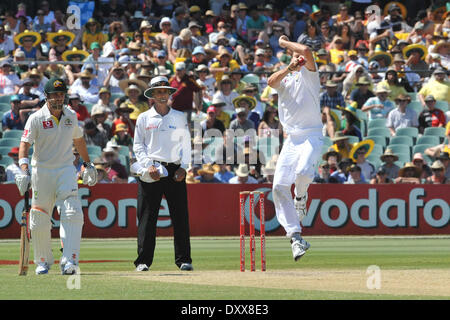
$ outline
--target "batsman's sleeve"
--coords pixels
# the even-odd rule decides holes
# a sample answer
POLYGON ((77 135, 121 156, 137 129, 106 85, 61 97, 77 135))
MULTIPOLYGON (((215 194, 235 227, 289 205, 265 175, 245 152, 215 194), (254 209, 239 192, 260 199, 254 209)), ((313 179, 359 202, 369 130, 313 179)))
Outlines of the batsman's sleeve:
POLYGON ((181 160, 181 166, 183 169, 187 169, 191 161, 192 152, 191 141, 191 137, 188 122, 187 124, 187 120, 183 115, 183 132, 182 139, 181 160))
POLYGON ((135 154, 136 158, 139 163, 143 168, 147 168, 154 164, 147 152, 147 146, 145 143, 145 118, 140 115, 137 119, 135 128, 135 132, 133 146, 133 150, 135 154))
POLYGON ((29 143, 31 146, 37 138, 38 130, 36 118, 32 115, 28 120, 25 125, 23 133, 21 139, 21 141, 29 143))

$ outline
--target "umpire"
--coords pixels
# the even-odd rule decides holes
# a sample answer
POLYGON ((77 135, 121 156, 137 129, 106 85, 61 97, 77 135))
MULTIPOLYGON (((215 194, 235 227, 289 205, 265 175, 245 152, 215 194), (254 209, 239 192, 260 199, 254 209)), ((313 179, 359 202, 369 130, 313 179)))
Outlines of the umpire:
POLYGON ((168 106, 169 97, 177 90, 170 86, 167 77, 159 76, 152 79, 149 87, 143 94, 148 98, 154 100, 154 106, 147 111, 140 114, 137 118, 133 148, 139 165, 146 172, 138 181, 138 201, 137 205, 138 225, 138 256, 134 263, 137 271, 148 271, 153 261, 156 237, 156 229, 161 200, 164 194, 167 201, 173 226, 174 234, 175 264, 183 271, 193 271, 191 254, 187 196, 187 190, 185 181, 186 169, 191 160, 191 139, 188 124, 184 113, 174 110, 168 106), (151 178, 143 179, 144 175, 151 178))

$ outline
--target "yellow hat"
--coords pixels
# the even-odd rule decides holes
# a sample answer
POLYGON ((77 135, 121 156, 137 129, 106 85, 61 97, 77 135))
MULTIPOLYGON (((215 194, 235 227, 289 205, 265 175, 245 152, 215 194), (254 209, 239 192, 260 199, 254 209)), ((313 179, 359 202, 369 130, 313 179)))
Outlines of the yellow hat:
POLYGON ((413 51, 419 51, 419 52, 423 61, 426 57, 428 52, 426 47, 424 45, 418 44, 413 44, 406 46, 403 50, 403 54, 406 58, 410 58, 409 57, 413 51))
POLYGON ((362 148, 365 148, 366 150, 365 158, 366 157, 367 158, 370 154, 372 151, 374 147, 374 141, 370 139, 367 139, 355 144, 354 144, 350 152, 349 157, 351 159, 356 160, 357 158, 356 151, 362 148))
POLYGON ((239 108, 239 102, 245 100, 243 101, 247 101, 249 104, 249 110, 252 110, 256 105, 257 104, 256 99, 250 96, 242 95, 240 95, 232 100, 232 102, 234 106, 236 109, 239 108))
POLYGON ((37 45, 41 42, 41 35, 37 32, 26 30, 24 32, 20 33, 14 37, 14 42, 19 46, 23 44, 23 40, 26 38, 32 38, 34 42, 33 43, 33 47, 37 45))
POLYGON ((52 32, 47 34, 47 38, 50 44, 54 46, 58 45, 56 41, 55 40, 60 37, 64 37, 66 41, 65 45, 67 46, 71 44, 75 38, 75 34, 71 32, 67 31, 65 31, 61 29, 57 32, 52 32))
POLYGON ((75 46, 73 49, 64 51, 62 55, 62 59, 65 61, 73 61, 74 58, 79 57, 80 59, 80 61, 84 61, 89 55, 89 53, 88 52, 83 50, 78 50, 75 46))

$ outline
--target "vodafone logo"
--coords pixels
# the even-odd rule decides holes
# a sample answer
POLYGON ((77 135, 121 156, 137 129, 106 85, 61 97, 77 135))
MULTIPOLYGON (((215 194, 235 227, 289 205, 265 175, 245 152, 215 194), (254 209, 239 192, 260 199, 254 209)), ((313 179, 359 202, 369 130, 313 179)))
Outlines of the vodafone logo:
POLYGON ((53 122, 49 120, 50 121, 43 121, 43 127, 44 129, 48 129, 53 128, 53 122))

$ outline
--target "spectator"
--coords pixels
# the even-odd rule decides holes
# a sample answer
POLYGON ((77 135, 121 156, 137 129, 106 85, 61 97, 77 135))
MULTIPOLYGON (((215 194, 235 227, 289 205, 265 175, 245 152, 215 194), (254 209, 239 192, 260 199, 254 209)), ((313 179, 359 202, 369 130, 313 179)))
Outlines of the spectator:
POLYGON ((10 59, 4 59, 0 64, 1 69, 0 78, 0 96, 7 95, 12 95, 18 93, 20 86, 22 83, 16 74, 11 72, 11 67, 12 67, 10 59))
POLYGON ((346 51, 344 48, 344 44, 342 38, 337 35, 335 35, 329 47, 330 57, 331 59, 331 63, 338 65, 343 61, 346 53, 346 51))
POLYGON ((39 33, 27 30, 18 34, 14 38, 15 43, 19 45, 18 48, 25 53, 26 60, 41 60, 43 57, 41 53, 38 49, 38 46, 41 41, 41 37, 39 33))
POLYGON ((105 111, 106 113, 107 119, 110 121, 114 120, 114 113, 117 107, 112 103, 110 101, 111 97, 111 93, 110 92, 106 87, 102 87, 99 91, 99 99, 97 103, 93 106, 91 112, 91 116, 93 116, 97 111, 98 110, 105 111))
POLYGON ((428 66, 424 59, 426 55, 427 49, 424 45, 416 43, 417 44, 411 44, 407 46, 403 49, 403 55, 407 58, 406 64, 411 70, 416 72, 421 78, 427 77, 429 75, 428 66))
POLYGON ((171 48, 170 53, 169 60, 174 61, 170 57, 179 57, 181 53, 181 50, 186 49, 191 55, 194 50, 195 47, 200 46, 201 46, 201 43, 194 37, 193 36, 191 31, 187 28, 186 28, 182 30, 181 30, 178 36, 175 37, 171 48))
POLYGON ((421 170, 415 166, 412 162, 407 162, 404 167, 399 170, 399 177, 395 179, 395 183, 412 184, 420 184, 421 182, 420 178, 421 174, 421 170))
POLYGON ((361 170, 360 166, 356 165, 357 164, 353 164, 348 168, 349 174, 348 180, 344 183, 347 184, 363 184, 367 183, 364 178, 362 174, 362 170, 361 170))
POLYGON ((107 168, 106 170, 108 175, 108 179, 113 183, 128 183, 128 176, 127 169, 120 163, 118 159, 118 155, 115 150, 111 147, 104 148, 102 153, 102 157, 107 164, 107 168))
POLYGON ((369 98, 363 106, 361 110, 368 113, 368 117, 369 121, 375 119, 383 118, 387 118, 388 114, 395 108, 394 103, 387 98, 390 91, 387 87, 381 84, 378 84, 375 91, 376 97, 369 98))
POLYGON ((130 119, 130 113, 134 110, 130 108, 124 103, 123 103, 119 106, 120 107, 116 109, 117 117, 114 121, 111 127, 112 134, 114 135, 115 133, 116 127, 121 123, 125 124, 128 128, 128 132, 131 137, 134 137, 135 126, 134 122, 130 119))
POLYGON ((74 165, 77 171, 77 180, 81 179, 81 173, 83 162, 83 161, 80 156, 79 152, 77 151, 75 147, 73 147, 72 150, 73 154, 75 158, 73 162, 74 165))
POLYGON ((372 151, 374 146, 374 142, 370 139, 366 139, 356 144, 354 144, 350 153, 350 157, 355 163, 361 167, 362 171, 363 177, 369 181, 370 179, 374 177, 376 170, 374 165, 365 159, 369 156, 372 151))
POLYGON ((188 58, 184 61, 186 65, 186 71, 190 74, 191 74, 195 71, 200 72, 196 70, 205 70, 203 69, 197 69, 201 66, 205 66, 206 67, 206 71, 209 71, 206 65, 208 62, 206 58, 206 53, 203 47, 202 46, 199 46, 195 47, 192 53, 192 57, 188 58))
POLYGON ((237 170, 236 171, 236 176, 232 178, 229 180, 229 184, 257 184, 258 182, 256 179, 249 175, 250 171, 249 170, 249 166, 246 164, 240 164, 237 170))
POLYGON ((337 91, 337 84, 331 80, 328 80, 325 85, 326 89, 326 91, 321 93, 320 96, 320 107, 322 108, 327 107, 332 109, 336 109, 338 105, 339 106, 344 106, 345 104, 344 98, 341 93, 337 91))
POLYGON ((352 147, 352 146, 349 142, 349 137, 345 135, 342 131, 337 131, 332 139, 331 139, 334 144, 332 145, 333 149, 337 151, 341 156, 343 158, 349 158, 352 147))
POLYGON ((362 135, 361 131, 359 127, 360 123, 360 121, 357 115, 355 105, 346 105, 345 109, 342 107, 338 107, 338 109, 342 110, 342 114, 345 119, 345 126, 342 131, 344 135, 349 136, 357 136, 360 142, 362 139, 362 135))
POLYGON ((10 99, 11 110, 4 113, 2 119, 2 131, 14 130, 23 130, 25 125, 24 119, 21 119, 19 114, 21 101, 19 96, 17 95, 13 95, 10 99))
POLYGON ((81 100, 87 103, 94 104, 98 101, 98 88, 92 85, 91 82, 96 76, 86 70, 79 75, 80 80, 81 80, 79 85, 75 85, 70 88, 69 94, 73 95, 78 94, 81 100))
POLYGON ((128 77, 122 65, 117 61, 118 62, 115 62, 113 66, 109 71, 103 83, 103 86, 107 88, 110 92, 112 94, 124 94, 119 85, 119 82, 128 78, 128 77))
POLYGON ((229 180, 235 176, 235 175, 232 171, 228 170, 227 165, 226 163, 221 163, 219 164, 215 164, 213 167, 215 172, 214 177, 220 181, 222 183, 229 183, 229 180))
POLYGON ((262 14, 261 15, 261 10, 259 9, 255 6, 250 9, 250 16, 248 20, 247 18, 246 25, 247 33, 249 42, 252 43, 257 39, 260 32, 264 30, 267 26, 268 22, 267 18, 262 14))
POLYGON ((421 153, 415 153, 412 160, 413 164, 417 167, 422 171, 421 178, 421 180, 425 181, 428 177, 432 175, 432 173, 431 169, 427 164, 421 153))
POLYGON ((342 184, 346 182, 348 178, 349 174, 348 168, 352 165, 353 165, 353 161, 348 158, 344 158, 339 162, 338 166, 338 170, 332 173, 329 179, 330 184, 331 183, 338 183, 342 184))
POLYGON ((363 66, 357 64, 348 69, 351 71, 345 76, 345 74, 344 73, 345 78, 343 82, 343 89, 342 93, 345 99, 346 98, 351 94, 351 92, 355 89, 356 89, 361 78, 364 78, 370 82, 369 87, 370 90, 372 90, 372 84, 373 80, 372 79, 363 66))
POLYGON ((5 27, 2 23, 0 26, 0 51, 2 51, 3 52, 5 56, 7 56, 13 52, 15 48, 14 43, 14 42, 11 36, 8 36, 5 32, 5 27))
POLYGON ((186 73, 186 66, 184 62, 178 62, 175 66, 175 75, 169 80, 170 86, 178 90, 171 96, 172 102, 171 106, 173 109, 187 113, 188 120, 189 122, 193 108, 200 111, 201 107, 201 103, 202 99, 201 94, 201 87, 197 83, 194 78, 186 73))
POLYGON ((221 132, 222 134, 225 130, 225 127, 222 121, 218 120, 216 117, 217 112, 216 107, 212 106, 209 106, 207 110, 207 118, 203 121, 200 123, 202 130, 202 136, 204 136, 207 131, 211 129, 215 129, 221 132))
POLYGON ((370 184, 388 184, 392 183, 392 181, 388 176, 387 172, 384 168, 380 167, 377 171, 376 176, 370 180, 370 184))
POLYGON ((212 101, 215 93, 215 84, 216 82, 214 77, 210 76, 208 76, 209 74, 209 69, 205 64, 201 64, 194 70, 198 77, 196 81, 199 86, 203 87, 203 99, 208 101, 212 101))
POLYGON ((122 146, 127 148, 129 149, 130 157, 131 159, 133 144, 133 138, 128 135, 128 128, 125 124, 121 123, 116 126, 115 133, 115 134, 111 139, 111 141, 118 146, 122 146))
POLYGON ((411 70, 405 63, 402 52, 394 55, 392 68, 396 71, 399 79, 399 83, 409 92, 412 92, 414 87, 419 87, 421 80, 419 75, 411 70))
POLYGON ((219 83, 224 75, 224 73, 226 73, 230 72, 235 69, 239 69, 240 67, 236 60, 233 59, 231 54, 229 53, 227 49, 223 48, 219 50, 219 54, 216 57, 217 61, 212 63, 210 66, 210 70, 211 72, 214 76, 217 82, 219 83))
POLYGON ((200 170, 198 170, 199 177, 195 177, 202 183, 222 183, 220 180, 215 177, 216 172, 215 171, 213 168, 212 164, 207 163, 209 164, 204 164, 200 170))
POLYGON ((319 164, 318 172, 315 176, 313 180, 313 183, 330 183, 330 166, 327 161, 322 161, 320 165, 319 164))
POLYGON ((254 118, 255 123, 255 127, 258 127, 259 123, 259 121, 263 116, 263 115, 265 108, 265 104, 260 101, 259 101, 257 96, 259 92, 257 84, 247 84, 242 90, 244 96, 252 98, 256 101, 256 105, 251 107, 252 111, 258 115, 258 118, 254 118))
POLYGON ((270 137, 281 138, 283 134, 282 131, 282 127, 280 122, 277 117, 278 112, 276 108, 272 106, 268 105, 265 110, 261 121, 258 127, 258 137, 270 137))
POLYGON ((13 163, 12 163, 6 167, 6 181, 9 182, 14 182, 15 180, 15 176, 22 173, 22 171, 19 165, 19 148, 17 147, 13 147, 8 154, 9 157, 13 159, 13 163))
POLYGON ((314 20, 308 18, 305 22, 305 31, 298 37, 297 42, 306 45, 312 49, 313 51, 317 51, 322 48, 324 48, 325 43, 325 39, 324 38, 321 34, 319 28, 314 20))
POLYGON ((393 110, 388 114, 387 118, 386 125, 389 129, 391 133, 391 136, 395 136, 395 133, 398 128, 414 127, 418 127, 419 125, 417 118, 418 118, 416 112, 412 109, 407 108, 408 100, 408 96, 402 94, 397 97, 395 101, 397 105, 397 108, 393 110))
POLYGON ((431 167, 432 173, 432 175, 426 179, 426 183, 433 184, 450 184, 450 180, 445 177, 445 168, 441 161, 439 160, 435 160, 437 161, 434 161, 431 167))
POLYGON ((419 133, 423 134, 426 127, 444 127, 446 123, 446 117, 443 111, 439 109, 435 108, 436 102, 435 98, 431 95, 427 95, 424 100, 427 108, 422 111, 419 115, 418 121, 419 125, 419 133))
POLYGON ((7 181, 7 177, 5 169, 6 168, 2 165, 0 165, 0 184, 5 183, 7 181))
POLYGON ((407 91, 405 89, 401 84, 399 81, 398 77, 397 72, 393 67, 389 67, 385 74, 385 80, 381 81, 380 84, 384 85, 390 91, 388 95, 388 99, 394 101, 400 95, 407 95, 407 91))
POLYGON ((350 94, 350 105, 354 102, 358 103, 357 104, 357 109, 361 109, 368 99, 373 97, 375 96, 373 92, 368 88, 371 84, 371 83, 367 77, 364 76, 359 78, 356 84, 357 88, 353 90, 350 94))
POLYGON ((94 18, 90 18, 85 25, 84 31, 82 37, 82 46, 83 50, 88 51, 86 50, 91 49, 91 44, 97 42, 102 47, 104 43, 104 39, 103 34, 101 31, 101 26, 94 18))
POLYGON ((427 106, 423 98, 431 94, 437 100, 450 101, 450 84, 447 78, 445 69, 440 68, 436 68, 431 79, 424 85, 418 93, 418 98, 422 103, 423 106, 427 106))
POLYGON ((156 76, 160 75, 161 76, 172 76, 173 74, 173 67, 172 62, 168 61, 166 52, 164 50, 160 50, 156 52, 156 64, 155 68, 153 72, 156 76))
POLYGON ((230 124, 230 128, 234 130, 237 128, 248 128, 246 130, 250 128, 257 129, 259 125, 260 119, 258 114, 252 110, 256 107, 256 99, 250 96, 245 95, 241 95, 233 100, 234 105, 236 113, 232 115, 232 120, 230 124), (242 108, 245 110, 246 118, 239 118, 243 116, 242 108))
POLYGON ((89 145, 95 145, 100 147, 103 149, 108 141, 108 138, 105 132, 101 132, 97 127, 93 120, 89 118, 85 120, 84 125, 84 139, 86 140, 86 144, 89 145))
POLYGON ((78 121, 83 123, 86 119, 90 118, 90 114, 85 105, 81 104, 81 99, 79 94, 75 93, 74 94, 70 94, 68 97, 68 104, 72 110, 76 112, 78 121))
POLYGON ((129 108, 133 110, 128 117, 134 122, 135 122, 139 115, 149 109, 149 105, 148 105, 147 101, 140 100, 140 97, 143 92, 143 90, 146 86, 144 82, 140 80, 134 79, 132 80, 131 76, 128 85, 124 90, 125 94, 127 98, 123 103, 129 108))
POLYGON ((399 175, 400 167, 399 167, 394 163, 399 160, 398 156, 393 152, 391 148, 388 147, 385 151, 384 154, 380 156, 380 160, 385 163, 380 167, 382 168, 386 171, 387 177, 388 178, 392 180, 396 179, 399 175))
POLYGON ((104 165, 100 164, 96 164, 95 167, 96 168, 98 177, 97 178, 97 183, 108 183, 112 182, 109 180, 108 174, 104 165))

